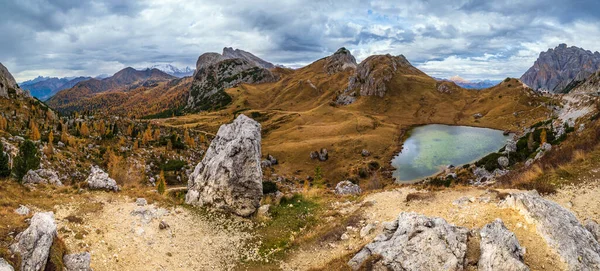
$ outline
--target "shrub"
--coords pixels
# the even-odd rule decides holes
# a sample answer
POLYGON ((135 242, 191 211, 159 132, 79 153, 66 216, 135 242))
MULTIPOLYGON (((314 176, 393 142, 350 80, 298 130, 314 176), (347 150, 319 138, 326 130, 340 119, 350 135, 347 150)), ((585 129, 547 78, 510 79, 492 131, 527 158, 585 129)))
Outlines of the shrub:
POLYGON ((2 142, 0 140, 0 177, 9 177, 11 172, 11 170, 9 164, 9 159, 8 154, 7 154, 2 150, 4 149, 3 146, 2 142))
POLYGON ((166 189, 166 183, 164 175, 164 172, 161 170, 159 177, 157 186, 157 190, 160 195, 162 195, 165 193, 166 189))
POLYGON ((263 194, 269 194, 274 193, 278 191, 277 185, 273 182, 269 181, 264 181, 263 184, 263 194))
POLYGON ((165 164, 161 165, 161 170, 166 171, 179 171, 188 164, 184 161, 180 160, 168 160, 165 164))
POLYGON ((15 157, 14 162, 14 175, 19 182, 21 182, 23 178, 29 170, 34 170, 38 169, 40 164, 40 160, 37 148, 33 142, 27 139, 19 148, 19 154, 15 157))
POLYGON ((497 153, 491 153, 483 158, 476 162, 476 166, 480 167, 483 166, 486 170, 491 172, 492 171, 498 168, 499 168, 498 159, 499 158, 503 156, 503 154, 497 153))

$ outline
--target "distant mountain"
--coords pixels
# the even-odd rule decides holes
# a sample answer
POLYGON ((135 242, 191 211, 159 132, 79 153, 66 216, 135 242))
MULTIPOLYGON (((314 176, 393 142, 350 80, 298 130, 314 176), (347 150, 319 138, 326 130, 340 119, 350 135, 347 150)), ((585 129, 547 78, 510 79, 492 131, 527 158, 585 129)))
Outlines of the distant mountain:
POLYGON ((539 57, 534 64, 521 78, 523 82, 535 90, 548 91, 554 93, 565 93, 572 89, 585 80, 600 68, 600 53, 586 50, 573 46, 569 47, 565 44, 561 44, 553 49, 540 53, 539 57))
POLYGON ((112 76, 101 80, 94 78, 77 83, 71 88, 60 91, 48 100, 47 104, 53 108, 64 113, 68 113, 79 110, 86 107, 86 100, 94 96, 99 93, 112 92, 124 93, 142 87, 153 87, 158 85, 158 83, 171 81, 178 78, 167 74, 157 69, 136 70, 130 67, 128 67, 116 73, 112 76))
POLYGON ((191 76, 194 74, 195 70, 189 67, 186 67, 182 69, 176 67, 170 64, 158 64, 151 67, 149 68, 151 69, 155 68, 160 70, 170 75, 181 78, 182 77, 191 76))
POLYGON ((242 83, 252 84, 277 81, 278 77, 273 74, 269 69, 276 68, 273 64, 259 58, 251 53, 242 50, 225 47, 222 54, 210 52, 202 54, 198 59, 196 68, 186 108, 189 111, 199 111, 216 109, 225 106, 231 101, 231 97, 224 91, 228 88, 230 88, 242 83))
POLYGON ((454 76, 449 78, 450 79, 438 78, 434 78, 439 81, 444 81, 453 82, 457 85, 464 88, 469 89, 483 89, 492 87, 497 85, 502 81, 500 80, 467 80, 457 75, 454 76))
POLYGON ((21 83, 20 86, 23 89, 30 91, 31 95, 41 100, 45 100, 52 96, 61 90, 71 88, 76 84, 82 81, 90 79, 92 77, 68 77, 64 78, 50 77, 43 77, 39 76, 32 80, 26 81, 21 83))

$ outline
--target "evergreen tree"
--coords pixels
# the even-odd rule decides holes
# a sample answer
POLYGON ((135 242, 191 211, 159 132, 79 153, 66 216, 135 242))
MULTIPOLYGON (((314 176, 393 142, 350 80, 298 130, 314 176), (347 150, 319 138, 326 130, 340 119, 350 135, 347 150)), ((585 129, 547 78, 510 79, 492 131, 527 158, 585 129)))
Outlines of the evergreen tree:
POLYGON ((19 148, 19 152, 17 156, 14 160, 13 174, 20 183, 23 178, 29 170, 35 170, 39 168, 40 163, 40 159, 37 148, 33 142, 27 139, 19 148))
POLYGON ((0 140, 0 177, 4 178, 10 176, 11 171, 9 163, 9 159, 8 154, 7 154, 3 151, 4 149, 2 142, 0 140))

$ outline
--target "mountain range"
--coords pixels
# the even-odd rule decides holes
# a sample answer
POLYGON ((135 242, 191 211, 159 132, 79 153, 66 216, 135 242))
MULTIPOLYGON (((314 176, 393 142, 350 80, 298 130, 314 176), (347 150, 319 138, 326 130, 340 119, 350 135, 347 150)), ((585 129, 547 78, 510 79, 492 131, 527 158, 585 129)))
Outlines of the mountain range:
POLYGON ((441 81, 448 81, 453 82, 458 85, 464 88, 469 89, 483 89, 492 87, 500 83, 502 81, 500 80, 487 80, 489 79, 481 80, 467 80, 457 75, 447 79, 434 77, 436 80, 441 81))
POLYGON ((565 44, 561 44, 556 47, 545 52, 541 52, 538 58, 530 69, 521 76, 521 80, 530 87, 535 90, 552 92, 553 93, 564 93, 568 92, 586 79, 600 68, 600 53, 587 50, 573 46, 569 47, 565 44))
POLYGON ((19 84, 21 88, 29 91, 31 95, 41 100, 45 100, 54 95, 61 90, 70 88, 74 86, 78 83, 92 78, 90 77, 67 77, 63 78, 51 77, 42 77, 40 76, 35 79, 23 82, 19 84))
POLYGON ((182 77, 191 76, 194 74, 195 70, 189 67, 186 67, 181 69, 170 64, 159 64, 149 67, 149 69, 157 69, 162 71, 170 75, 177 77, 182 78, 182 77))

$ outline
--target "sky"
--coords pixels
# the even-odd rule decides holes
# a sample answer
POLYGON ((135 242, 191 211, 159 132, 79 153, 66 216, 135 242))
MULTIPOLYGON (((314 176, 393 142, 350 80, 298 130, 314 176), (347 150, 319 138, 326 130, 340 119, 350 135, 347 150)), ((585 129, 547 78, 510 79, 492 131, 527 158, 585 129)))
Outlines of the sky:
POLYGON ((396 0, 392 1, 372 0, 277 0, 273 1, 247 0, 1 0, 0 19, 0 62, 5 65, 19 82, 40 76, 95 76, 101 74, 112 74, 128 66, 140 69, 154 65, 168 63, 181 67, 194 67, 198 56, 206 52, 221 52, 223 47, 232 47, 246 50, 270 62, 291 67, 300 67, 331 54, 341 47, 347 47, 359 61, 373 54, 403 54, 412 64, 432 76, 446 78, 457 75, 467 79, 502 79, 506 77, 519 77, 530 67, 541 52, 564 43, 600 52, 600 1, 594 0, 396 0))

